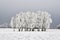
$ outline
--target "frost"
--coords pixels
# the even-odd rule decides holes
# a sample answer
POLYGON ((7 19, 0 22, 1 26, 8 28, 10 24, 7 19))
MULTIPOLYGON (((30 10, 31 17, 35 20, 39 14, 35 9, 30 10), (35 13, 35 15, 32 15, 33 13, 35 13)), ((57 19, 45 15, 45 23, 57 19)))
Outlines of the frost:
POLYGON ((20 12, 19 14, 15 14, 17 15, 11 18, 10 26, 13 28, 31 28, 31 29, 35 27, 39 28, 39 29, 43 28, 47 29, 45 28, 50 28, 50 25, 52 22, 51 16, 48 12, 44 11, 45 12, 41 11, 31 12, 32 11, 29 11, 25 12, 20 12))

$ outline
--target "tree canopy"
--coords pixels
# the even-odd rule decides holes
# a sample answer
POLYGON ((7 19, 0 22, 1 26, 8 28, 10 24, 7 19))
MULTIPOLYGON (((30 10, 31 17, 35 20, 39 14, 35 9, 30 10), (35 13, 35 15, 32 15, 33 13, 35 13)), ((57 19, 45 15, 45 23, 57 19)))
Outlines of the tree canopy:
POLYGON ((11 18, 10 26, 14 28, 14 27, 17 28, 23 27, 32 28, 36 27, 40 28, 45 27, 46 28, 50 28, 50 23, 52 23, 51 15, 47 12, 45 10, 44 12, 42 11, 30 12, 32 11, 29 11, 25 12, 21 12, 17 14, 15 14, 17 15, 11 18))

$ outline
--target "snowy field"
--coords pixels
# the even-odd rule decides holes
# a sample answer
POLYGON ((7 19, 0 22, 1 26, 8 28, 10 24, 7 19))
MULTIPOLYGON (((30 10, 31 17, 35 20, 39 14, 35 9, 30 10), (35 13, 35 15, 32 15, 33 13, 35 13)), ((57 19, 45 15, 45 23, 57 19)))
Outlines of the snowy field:
POLYGON ((14 33, 13 29, 7 29, 9 28, 5 29, 7 28, 3 29, 4 28, 0 29, 0 40, 60 40, 60 30, 58 29, 47 29, 47 31, 43 32, 42 31, 38 32, 37 31, 35 32, 36 31, 32 32, 23 32, 25 31, 21 32, 18 32, 17 28, 15 32, 14 33))

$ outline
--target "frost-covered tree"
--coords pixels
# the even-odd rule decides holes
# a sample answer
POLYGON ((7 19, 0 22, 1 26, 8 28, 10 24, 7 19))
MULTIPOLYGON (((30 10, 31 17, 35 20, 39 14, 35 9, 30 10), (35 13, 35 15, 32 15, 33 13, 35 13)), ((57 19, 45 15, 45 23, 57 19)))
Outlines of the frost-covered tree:
POLYGON ((45 11, 46 12, 42 12, 43 16, 42 14, 43 18, 42 30, 43 31, 50 27, 50 23, 52 23, 51 15, 49 14, 45 11))
POLYGON ((10 26, 15 29, 14 30, 15 32, 16 25, 15 18, 13 16, 11 19, 10 26))
POLYGON ((49 14, 47 13, 49 12, 44 11, 46 12, 40 11, 32 12, 28 11, 26 12, 20 12, 19 14, 15 14, 17 15, 11 18, 11 20, 10 25, 11 23, 11 27, 16 28, 20 28, 18 29, 24 28, 25 30, 28 29, 26 30, 30 29, 34 29, 32 28, 36 27, 43 30, 44 29, 49 28, 50 27, 50 23, 52 23, 51 15, 49 14))

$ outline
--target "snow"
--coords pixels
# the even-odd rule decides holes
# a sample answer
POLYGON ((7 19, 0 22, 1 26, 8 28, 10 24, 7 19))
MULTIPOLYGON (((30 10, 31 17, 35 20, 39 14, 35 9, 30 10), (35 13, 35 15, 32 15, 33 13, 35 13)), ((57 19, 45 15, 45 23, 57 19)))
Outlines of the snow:
POLYGON ((0 28, 0 40, 60 40, 60 30, 58 29, 47 29, 47 31, 43 31, 43 32, 41 31, 37 32, 39 31, 34 32, 36 31, 32 32, 23 32, 25 31, 21 32, 18 32, 16 28, 16 31, 12 31, 14 30, 12 29, 5 28, 7 29, 2 28, 1 30, 0 28))

